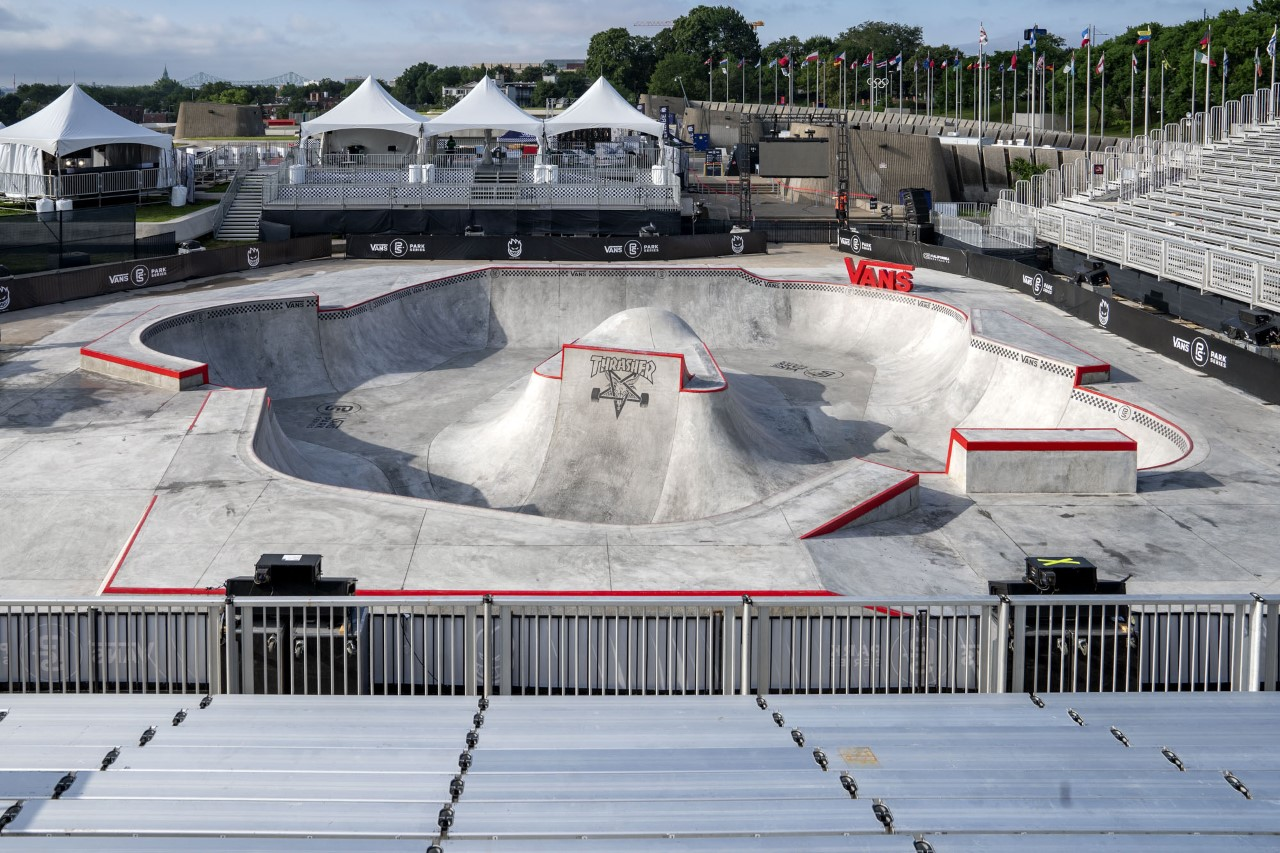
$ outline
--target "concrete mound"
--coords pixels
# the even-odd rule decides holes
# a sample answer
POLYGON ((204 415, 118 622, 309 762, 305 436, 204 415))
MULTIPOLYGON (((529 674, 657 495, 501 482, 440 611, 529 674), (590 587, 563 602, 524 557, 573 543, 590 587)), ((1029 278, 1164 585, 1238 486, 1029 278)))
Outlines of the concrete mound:
POLYGON ((507 407, 486 406, 439 433, 427 454, 433 487, 446 500, 584 521, 631 524, 692 520, 744 507, 813 475, 813 466, 830 463, 804 417, 779 417, 777 401, 737 392, 725 378, 708 348, 689 325, 670 311, 649 307, 620 311, 537 367, 507 407))

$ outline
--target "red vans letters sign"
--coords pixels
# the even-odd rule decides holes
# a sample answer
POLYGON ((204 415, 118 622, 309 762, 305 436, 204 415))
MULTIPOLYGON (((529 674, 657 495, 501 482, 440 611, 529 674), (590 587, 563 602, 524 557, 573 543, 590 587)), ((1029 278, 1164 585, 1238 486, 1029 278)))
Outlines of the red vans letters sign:
POLYGON ((865 259, 860 259, 855 267, 852 258, 846 257, 844 262, 848 270, 851 283, 857 285, 906 292, 913 290, 912 265, 865 259))

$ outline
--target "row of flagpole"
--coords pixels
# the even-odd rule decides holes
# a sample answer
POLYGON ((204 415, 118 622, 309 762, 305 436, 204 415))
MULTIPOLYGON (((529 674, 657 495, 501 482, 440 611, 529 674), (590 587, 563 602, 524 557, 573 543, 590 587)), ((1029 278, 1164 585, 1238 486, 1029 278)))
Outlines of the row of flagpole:
MULTIPOLYGON (((1035 145, 1036 126, 1042 122, 1045 103, 1056 104, 1056 77, 1051 77, 1055 67, 1046 65, 1045 56, 1037 53, 1037 35, 1045 34, 1035 25, 1027 33, 1033 61, 1028 73, 1027 102, 1031 145, 1035 145), (1050 72, 1051 90, 1046 101, 1046 70, 1050 72), (1036 112, 1037 95, 1041 107, 1036 112)), ((871 83, 877 68, 898 72, 898 103, 905 103, 903 54, 876 63, 873 52, 861 63, 848 63, 845 51, 834 58, 831 64, 838 67, 842 109, 847 109, 848 66, 854 66, 854 93, 858 92, 858 69, 868 67, 870 109, 875 110, 877 86, 871 83)), ((1087 149, 1092 135, 1092 76, 1100 76, 1100 117, 1099 136, 1105 135, 1105 54, 1094 67, 1091 55, 1095 32, 1091 24, 1081 32, 1081 48, 1086 51, 1085 145, 1087 149)), ((983 24, 979 23, 978 60, 965 68, 975 71, 974 115, 980 138, 984 127, 990 124, 990 68, 985 56, 989 41, 983 24)), ((1211 104, 1211 68, 1217 65, 1211 57, 1211 26, 1193 52, 1191 115, 1196 115, 1196 65, 1206 65, 1204 99, 1206 118, 1211 104)), ((1150 94, 1150 25, 1137 30, 1137 44, 1145 46, 1143 98, 1143 135, 1149 132, 1150 94)), ((816 51, 807 55, 799 66, 806 69, 806 104, 812 107, 813 77, 816 70, 818 91, 825 94, 824 74, 830 73, 816 51)), ((1072 78, 1065 105, 1070 128, 1074 134, 1076 59, 1075 50, 1063 72, 1072 78)), ((778 102, 778 72, 794 84, 792 58, 788 55, 771 60, 767 67, 774 69, 774 102, 778 102)), ((710 100, 714 101, 714 68, 718 66, 725 76, 725 99, 729 100, 729 59, 725 57, 715 64, 714 55, 704 62, 708 67, 710 100)), ((1136 85, 1138 59, 1135 51, 1131 53, 1130 120, 1131 135, 1136 135, 1136 85)), ((927 114, 934 115, 934 62, 931 55, 925 59, 927 114)), ((962 58, 957 52, 952 70, 956 72, 955 118, 960 120, 963 98, 962 58)), ((1270 84, 1274 90, 1278 27, 1274 27, 1265 49, 1270 59, 1270 84)), ((1174 70, 1165 57, 1161 61, 1159 121, 1164 126, 1165 108, 1165 71, 1174 70)), ((1013 115, 1017 125, 1018 78, 1016 49, 1007 66, 1013 73, 1013 115)), ((1224 48, 1222 65, 1220 103, 1226 103, 1226 81, 1229 58, 1224 48)), ((913 59, 913 100, 919 104, 919 56, 913 59)), ((746 59, 741 57, 736 64, 741 71, 741 98, 746 103, 746 59)), ((950 78, 944 75, 944 111, 950 112, 950 78)), ((1007 67, 1001 63, 1001 123, 1004 119, 1004 75, 1007 67)), ((1260 53, 1255 49, 1255 77, 1262 77, 1260 53)), ((763 74, 757 74, 758 100, 762 101, 763 74)), ((883 81, 885 109, 889 103, 888 77, 883 81)), ((950 60, 944 58, 940 70, 947 71, 950 60)), ((1209 122, 1205 120, 1205 140, 1209 139, 1209 122)), ((761 69, 762 56, 753 67, 761 69)))

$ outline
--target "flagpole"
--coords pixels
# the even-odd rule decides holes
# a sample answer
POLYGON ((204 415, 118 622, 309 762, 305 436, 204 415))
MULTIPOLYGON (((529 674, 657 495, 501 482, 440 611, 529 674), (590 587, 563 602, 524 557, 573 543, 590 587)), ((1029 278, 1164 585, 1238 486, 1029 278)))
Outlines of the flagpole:
POLYGON ((1221 92, 1220 103, 1225 107, 1226 100, 1225 95, 1225 90, 1226 78, 1228 70, 1228 57, 1225 47, 1224 50, 1224 58, 1221 75, 1221 92))
POLYGON ((1150 39, 1146 43, 1146 48, 1144 66, 1144 136, 1149 137, 1149 85, 1150 81, 1149 77, 1150 53, 1150 39))
MULTIPOLYGON (((1275 60, 1276 52, 1277 26, 1273 24, 1273 35, 1268 44, 1268 51, 1270 58, 1270 89, 1272 93, 1272 97, 1274 100, 1275 78, 1275 60)), ((1275 104, 1273 102, 1272 107, 1272 115, 1276 114, 1275 104)))
POLYGON ((742 103, 746 104, 745 87, 745 77, 746 73, 745 58, 740 57, 740 62, 739 66, 741 70, 741 91, 742 103))
POLYGON ((1099 129, 1100 142, 1105 136, 1105 76, 1106 72, 1105 59, 1105 53, 1102 60, 1103 64, 1101 75, 1100 88, 1100 131, 1099 129))
POLYGON ((709 101, 714 103, 714 96, 713 75, 715 63, 714 58, 714 51, 708 60, 709 88, 709 101))
POLYGON ((1029 112, 1030 120, 1030 146, 1034 149, 1036 145, 1036 130, 1037 120, 1035 103, 1036 93, 1035 89, 1036 85, 1035 74, 1037 67, 1036 31, 1038 24, 1033 24, 1031 42, 1032 60, 1030 72, 1029 112))
POLYGON ((1086 137, 1084 151, 1090 151, 1091 126, 1091 81, 1093 70, 1091 58, 1091 51, 1093 39, 1093 27, 1091 23, 1087 29, 1088 39, 1086 43, 1086 126, 1085 133, 1086 137))
POLYGON ((899 51, 897 65, 898 65, 899 79, 899 98, 898 109, 900 112, 903 108, 904 96, 904 79, 903 71, 904 71, 901 51, 899 51))
POLYGON ((1211 26, 1210 24, 1206 37, 1206 60, 1205 87, 1204 130, 1204 144, 1208 145, 1210 140, 1209 118, 1211 105, 1210 72, 1212 65, 1212 55, 1211 26))
POLYGON ((1018 76, 1016 63, 1017 55, 1021 46, 1019 43, 1015 48, 1011 59, 1013 75, 1013 88, 1012 86, 1013 102, 1012 114, 1013 124, 1015 129, 1019 127, 1018 112, 1018 76))
POLYGON ((1162 132, 1165 127, 1164 94, 1165 92, 1165 73, 1167 61, 1162 55, 1160 90, 1160 128, 1162 132))
POLYGON ((1131 82, 1130 105, 1130 119, 1131 139, 1135 138, 1135 94, 1136 72, 1136 58, 1131 55, 1131 71, 1130 78, 1131 82))

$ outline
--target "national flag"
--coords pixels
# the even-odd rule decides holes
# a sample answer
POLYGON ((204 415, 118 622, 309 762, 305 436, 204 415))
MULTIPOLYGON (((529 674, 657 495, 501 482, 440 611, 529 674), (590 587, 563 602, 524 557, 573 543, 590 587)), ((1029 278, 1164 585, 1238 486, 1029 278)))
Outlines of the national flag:
POLYGON ((873 54, 869 53, 862 63, 862 67, 870 67, 873 63, 873 54))
POLYGON ((1149 27, 1148 28, 1137 30, 1137 44, 1145 44, 1150 42, 1152 33, 1149 27))
POLYGON ((770 61, 770 62, 767 67, 774 67, 778 65, 779 59, 775 58, 770 61))
POLYGON ((1036 64, 1036 70, 1041 71, 1045 70, 1045 57, 1043 54, 1038 57, 1036 64))
POLYGON ((807 56, 805 61, 808 62, 819 63, 819 54, 816 50, 807 56))
POLYGON ((980 23, 978 42, 979 45, 986 45, 988 42, 988 38, 987 33, 982 23, 980 23))
POLYGON ((737 64, 737 68, 741 69, 744 65, 745 59, 741 57, 737 64))
POLYGON ((846 55, 847 51, 842 51, 833 61, 832 65, 839 65, 846 61, 846 55))
POLYGON ((1007 72, 1006 71, 1006 66, 1003 62, 1000 67, 1000 71, 1002 75, 1007 72))
POLYGON ((1162 70, 1171 70, 1169 71, 1175 70, 1173 66, 1168 63, 1167 59, 1162 59, 1162 70))
POLYGON ((760 57, 755 64, 754 68, 760 69, 762 61, 762 57, 760 57))
POLYGON ((1074 76, 1075 72, 1075 54, 1074 51, 1069 62, 1064 68, 1063 73, 1065 74, 1074 76))
POLYGON ((1210 42, 1211 30, 1206 32, 1205 36, 1198 42, 1201 47, 1207 47, 1210 42))
POLYGON ((891 64, 901 66, 903 61, 903 57, 901 52, 890 60, 891 64))
POLYGON ((933 70, 935 66, 934 61, 931 56, 927 56, 927 61, 926 66, 928 70, 933 70))
POLYGON ((708 65, 708 66, 712 64, 714 60, 714 57, 709 57, 704 63, 704 65, 708 65))
POLYGON ((973 70, 978 67, 976 61, 965 66, 965 71, 973 70))
POLYGON ((883 60, 874 64, 876 69, 885 68, 890 64, 890 60, 883 60))
POLYGON ((1036 50, 1038 25, 1030 29, 1029 47, 1034 53, 1036 50))
POLYGON ((1275 58, 1277 51, 1277 25, 1273 25, 1273 33, 1267 44, 1266 51, 1269 56, 1273 59, 1275 58))
POLYGON ((727 57, 719 61, 720 69, 724 75, 728 76, 728 59, 727 57))
POLYGON ((1055 66, 1051 64, 1049 64, 1045 66, 1046 71, 1051 72, 1051 73, 1055 71, 1055 66))
POLYGON ((1223 54, 1223 74, 1228 73, 1227 68, 1229 60, 1226 49, 1224 47, 1223 54))
POLYGON ((948 64, 948 60, 944 59, 941 64, 940 68, 944 70, 947 68, 948 64))
POLYGON ((1136 57, 1136 53, 1131 52, 1131 69, 1132 73, 1136 75, 1138 68, 1138 61, 1136 57))
POLYGON ((1255 77, 1260 78, 1262 75, 1262 70, 1258 48, 1255 48, 1255 55, 1254 59, 1255 63, 1255 77))
POLYGON ((1016 70, 1017 66, 1017 54, 1015 53, 1011 56, 1009 66, 1010 70, 1016 70))
POLYGON ((1081 31, 1081 48, 1088 46, 1091 40, 1091 27, 1087 27, 1081 31))
POLYGON ((727 66, 728 62, 728 58, 727 57, 719 61, 719 66, 723 67, 727 66))
POLYGON ((1105 54, 1099 59, 1095 69, 1095 74, 1101 74, 1104 72, 1104 68, 1105 54))
POLYGON ((784 55, 776 60, 779 67, 784 69, 788 67, 790 63, 790 59, 789 55, 784 55))
POLYGON ((1212 67, 1216 67, 1217 63, 1211 59, 1208 55, 1198 50, 1193 51, 1194 57, 1194 61, 1199 63, 1208 65, 1212 67))

